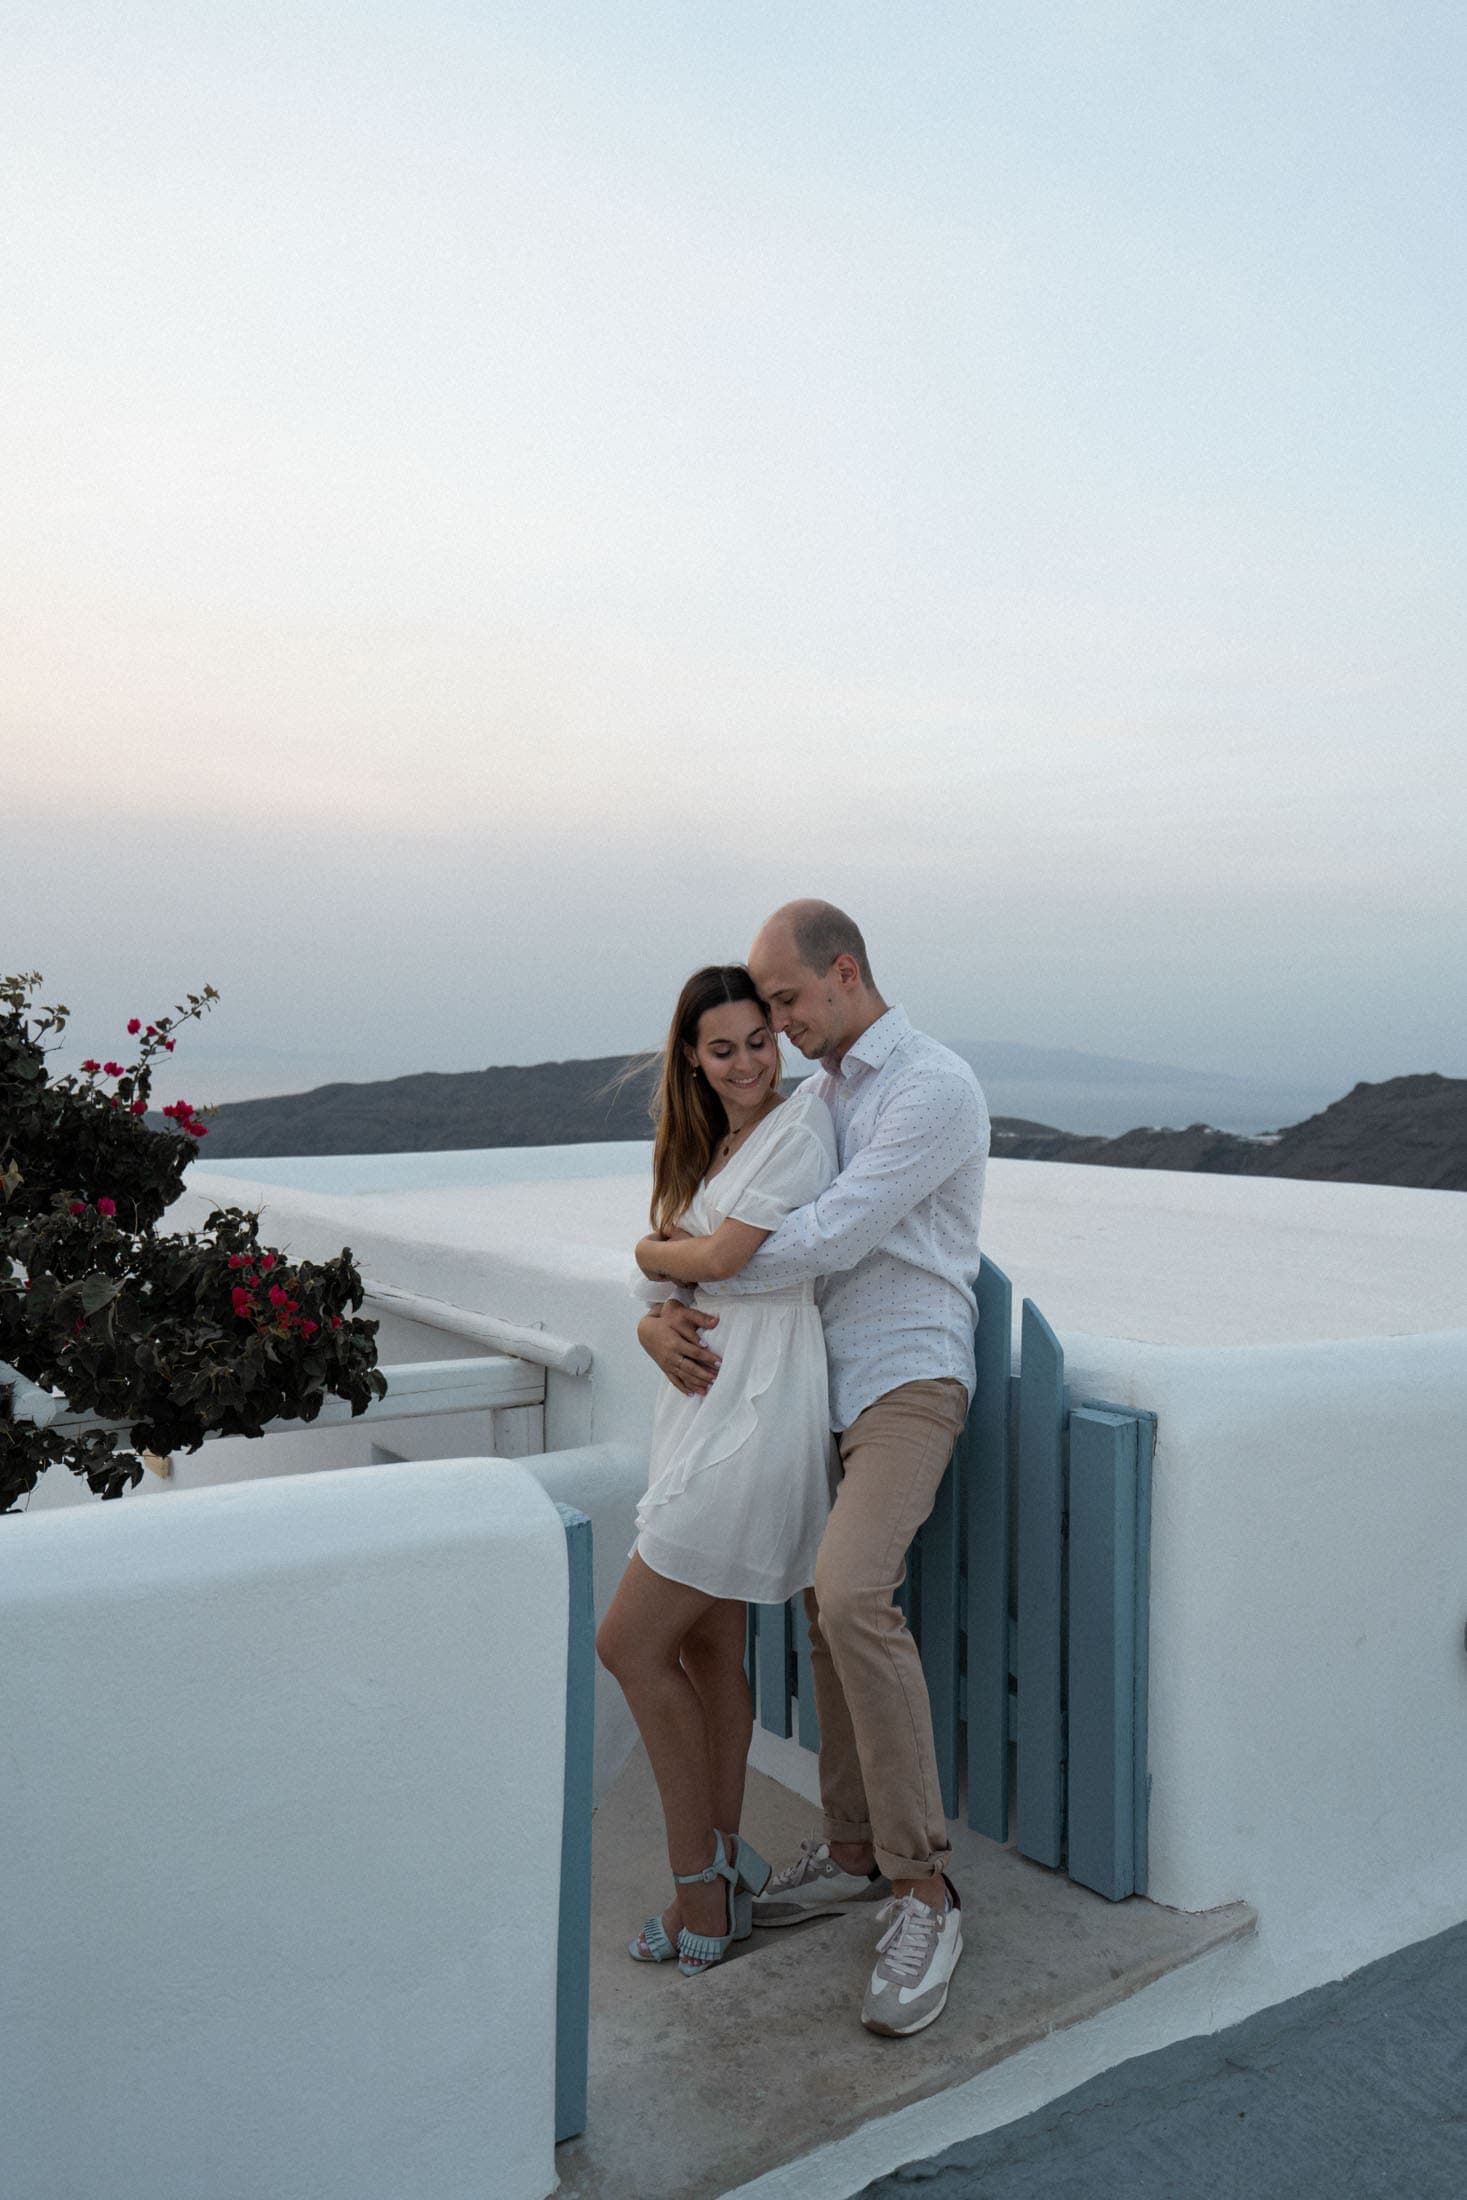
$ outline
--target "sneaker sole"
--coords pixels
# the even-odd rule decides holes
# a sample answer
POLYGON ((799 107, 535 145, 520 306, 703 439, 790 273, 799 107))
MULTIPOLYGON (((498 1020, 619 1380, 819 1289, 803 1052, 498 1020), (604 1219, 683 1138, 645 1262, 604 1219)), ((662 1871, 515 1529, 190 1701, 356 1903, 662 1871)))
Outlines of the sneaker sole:
POLYGON ((807 1922, 823 1917, 844 1916, 872 1903, 886 1900, 890 1892, 889 1888, 869 1894, 864 1894, 838 1900, 802 1906, 755 1903, 753 1922, 756 1928, 776 1929, 807 1922))
POLYGON ((865 2028, 880 2036, 896 2038, 910 2036, 928 2027, 943 2013, 950 1988, 952 1973, 963 1950, 963 1944, 960 1935, 954 1951, 952 1969, 943 1985, 941 1998, 930 2012, 905 2025, 885 2023, 868 2017, 863 2012, 862 2021, 865 2028))

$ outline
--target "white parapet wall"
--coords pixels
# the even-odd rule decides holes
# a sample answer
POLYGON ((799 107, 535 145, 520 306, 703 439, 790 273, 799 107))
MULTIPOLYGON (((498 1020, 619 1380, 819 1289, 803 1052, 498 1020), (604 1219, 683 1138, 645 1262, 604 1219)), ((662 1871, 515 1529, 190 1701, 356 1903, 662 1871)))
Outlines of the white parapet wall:
POLYGON ((566 1537, 554 1502, 518 1463, 460 1460, 261 1480, 186 1492, 166 1504, 117 1502, 0 1523, 0 1848, 10 1868, 0 2000, 7 2073, 0 2181, 10 2200, 465 2200, 540 2200, 553 2189, 554 2041, 567 1619, 566 1537))
MULTIPOLYGON (((1240 1962, 1257 1967, 1259 1999, 1276 1998, 1467 1915, 1467 1200, 1461 1194, 995 1161, 991 1167, 983 1247, 1050 1319, 1065 1346, 1072 1389, 1157 1413, 1151 1631, 1151 1893, 1188 1909, 1242 1897, 1260 1909, 1260 1935, 1240 1962)), ((476 1180, 472 1156, 445 1155, 373 1158, 359 1190, 345 1161, 330 1192, 198 1173, 180 1216, 195 1225, 213 1198, 262 1206, 265 1235, 303 1254, 352 1246, 364 1270, 397 1288, 586 1341, 595 1355, 585 1408, 601 1465, 544 1463, 552 1492, 595 1514, 598 1609, 604 1609, 629 1542, 657 1376, 635 1345, 629 1250, 647 1212, 645 1173, 528 1181, 476 1180)), ((598 1778, 603 1784, 632 1741, 626 1710, 604 1675, 598 1689, 598 1778)), ((761 1734, 755 1760, 812 1794, 811 1759, 761 1734)))

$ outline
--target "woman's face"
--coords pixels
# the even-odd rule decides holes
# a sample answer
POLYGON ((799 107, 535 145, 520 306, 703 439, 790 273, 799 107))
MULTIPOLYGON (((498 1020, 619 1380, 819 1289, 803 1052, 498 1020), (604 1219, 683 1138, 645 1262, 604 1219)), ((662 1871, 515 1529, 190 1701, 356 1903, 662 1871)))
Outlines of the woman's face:
POLYGON ((690 1055, 731 1118, 747 1114, 760 1105, 777 1083, 780 1070, 778 1043, 757 1002, 726 1003, 705 1011, 699 1021, 697 1039, 690 1055))

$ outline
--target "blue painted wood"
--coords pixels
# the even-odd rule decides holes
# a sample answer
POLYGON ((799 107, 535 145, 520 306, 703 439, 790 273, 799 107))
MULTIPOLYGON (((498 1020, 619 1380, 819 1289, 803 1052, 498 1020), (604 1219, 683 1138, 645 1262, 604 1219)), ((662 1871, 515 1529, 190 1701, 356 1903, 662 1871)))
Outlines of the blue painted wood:
POLYGON ((1133 1797, 1134 1855, 1133 1882, 1136 1893, 1146 1893, 1149 1881, 1148 1831, 1150 1788, 1148 1750, 1149 1644, 1149 1591, 1152 1477, 1157 1417, 1140 1410, 1134 1414, 1137 1433, 1136 1488, 1135 1656, 1134 1665, 1133 1723, 1134 1731, 1133 1797))
POLYGON ((559 2141, 581 2133, 586 2127, 590 1972, 592 1792, 594 1727, 595 1629, 591 1523, 584 1514, 559 1504, 566 1535, 568 1570, 568 1633, 564 1784, 558 1929, 555 2070, 555 2139, 559 2141))
POLYGON ((969 1826, 1003 1843, 1009 1835, 1010 1601, 1009 1545, 1010 1529, 1009 1426, 1012 1301, 1010 1281, 991 1261, 982 1260, 977 1286, 979 1318, 975 1343, 977 1366, 975 1394, 963 1438, 966 1548, 965 1613, 965 1735, 969 1826))
POLYGON ((788 1607, 784 1604, 761 1604, 758 1608, 756 1663, 758 1671, 758 1717, 764 1728, 777 1736, 788 1738, 792 1731, 790 1698, 792 1653, 788 1607))
POLYGON ((917 1585, 922 1663, 928 1691, 941 1795, 946 1816, 955 1817, 958 1811, 958 1697, 959 1501, 963 1443, 961 1437, 953 1460, 943 1477, 931 1512, 920 1532, 920 1562, 917 1585))
POLYGON ((797 1701, 797 1737, 802 1748, 817 1752, 820 1745, 820 1731, 815 1699, 808 1624, 802 1597, 798 1596, 790 1601, 790 1622, 794 1645, 797 1701))
POLYGON ((1063 1685, 1064 1365, 1058 1340, 1031 1300, 1023 1302, 1017 1492, 1017 1624, 1018 1628, 1017 1845, 1021 1853, 1054 1868, 1063 1857, 1064 1746, 1063 1685))
POLYGON ((1067 1675, 1068 1716, 1066 1853, 1069 1876, 1110 1899, 1120 1900, 1134 1891, 1135 1840, 1134 1833, 1137 1428, 1134 1416, 1076 1406, 1069 1418, 1069 1487, 1067 1675))

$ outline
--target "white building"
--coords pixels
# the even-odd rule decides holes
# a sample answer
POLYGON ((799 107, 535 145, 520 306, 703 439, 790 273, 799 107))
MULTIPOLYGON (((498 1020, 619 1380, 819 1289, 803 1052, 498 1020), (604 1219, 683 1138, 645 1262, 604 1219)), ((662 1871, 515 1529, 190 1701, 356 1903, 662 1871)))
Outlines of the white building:
MULTIPOLYGON (((350 1247, 372 1287, 384 1365, 514 1351, 545 1367, 544 1403, 215 1444, 105 1508, 53 1471, 8 1534, 11 1806, 34 1861, 12 1980, 50 1979, 46 2008, 4 2001, 25 2110, 9 2119, 15 2200, 73 2200, 106 2159, 109 2195, 193 2200, 189 2166, 209 2162, 211 2194, 535 2200, 553 2188, 551 2054, 566 1597, 564 1539, 545 1491, 591 1516, 600 1609, 628 1549, 657 1375, 635 1345, 627 1263, 646 1210, 646 1148, 323 1160, 196 1169, 175 1226, 198 1226, 212 1204, 260 1206, 263 1238, 303 1256, 350 1247), (390 1923, 357 1950, 342 1882, 390 1923)), ((893 2165, 1027 2111, 1127 2055, 1224 2024, 1467 1917, 1467 1199, 1451 1193, 994 1162, 984 1248, 1059 1332, 1073 1388, 1157 1415, 1151 1554, 1149 1901, 1110 1906, 1067 1885, 1056 1931, 1078 1949, 1092 1916, 1123 1936, 1178 1928, 1170 1957, 1116 1956, 1114 1987, 1042 1994, 966 2061, 960 2012, 855 2075, 856 2105, 784 2110, 772 2062, 757 2134, 735 2146, 709 2110, 707 2159, 630 2178, 627 2115, 657 2116, 655 2026, 631 2003, 598 2099, 595 2022, 590 2125, 559 2159, 568 2188, 606 2196, 719 2190, 836 2200, 893 2165), (1161 1912, 1224 1914, 1192 1939, 1161 1912)), ((711 1974, 678 2009, 695 2030, 762 1990, 773 2008, 785 1950, 711 1974)), ((750 1802, 793 1829, 812 1786, 808 1754, 760 1732, 754 1761, 774 1783, 750 1802)), ((597 1686, 596 1790, 610 1819, 635 1736, 613 1687, 597 1686)), ((1009 1881, 1043 1906, 1051 1876, 1008 1859, 1009 1881)), ((809 2052, 855 2058, 837 2011, 809 2052)), ((640 1922, 601 1914, 601 1937, 640 1922)))

